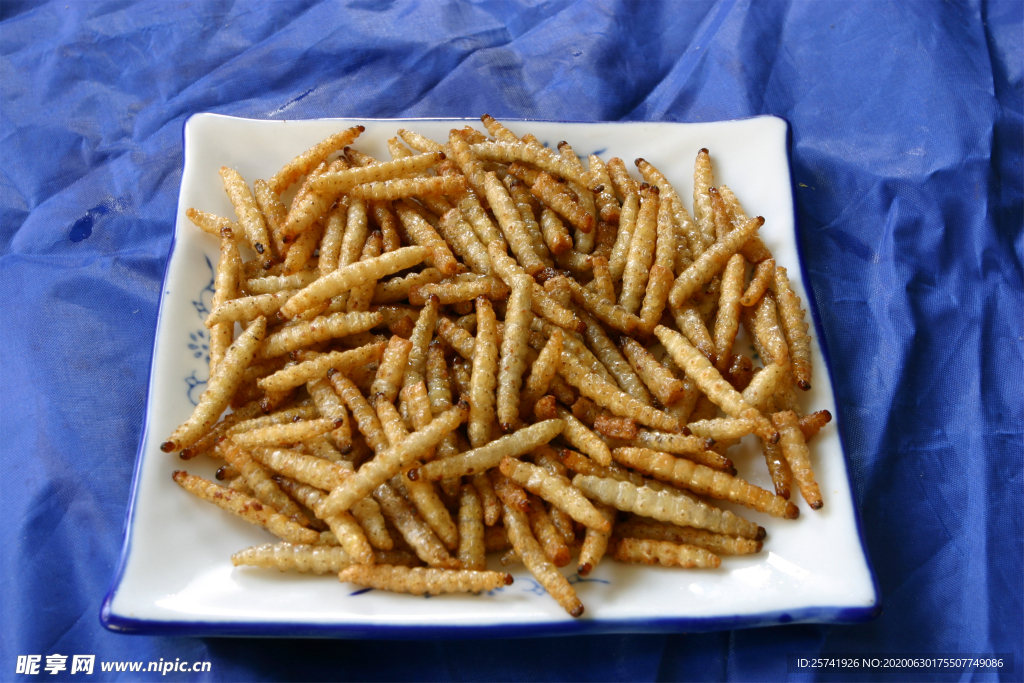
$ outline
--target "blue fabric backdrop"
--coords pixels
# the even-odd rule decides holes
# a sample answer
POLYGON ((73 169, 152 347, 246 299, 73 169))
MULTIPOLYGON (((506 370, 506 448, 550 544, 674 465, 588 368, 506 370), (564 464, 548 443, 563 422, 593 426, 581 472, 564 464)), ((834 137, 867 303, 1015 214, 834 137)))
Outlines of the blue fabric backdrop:
MULTIPOLYGON (((1 0, 0 5, 0 326, 0 459, 4 479, 0 489, 0 680, 32 680, 14 673, 18 654, 95 653, 98 660, 209 659, 213 670, 201 680, 785 679, 787 652, 1013 653, 1015 669, 1005 680, 1022 680, 1024 492, 1024 311, 1022 217, 1022 3, 1018 2, 751 2, 744 0, 545 2, 148 2, 63 0, 46 3, 1 0), (165 638, 116 635, 101 628, 97 615, 118 557, 144 406, 159 289, 167 255, 181 171, 183 120, 200 110, 257 118, 464 116, 705 121, 774 113, 791 121, 801 240, 830 349, 857 495, 885 609, 877 620, 858 626, 795 626, 700 635, 634 635, 505 641, 396 643, 165 638)), ((889 680, 912 676, 877 673, 858 678, 889 680)), ((825 674, 823 679, 857 679, 859 675, 825 674)))

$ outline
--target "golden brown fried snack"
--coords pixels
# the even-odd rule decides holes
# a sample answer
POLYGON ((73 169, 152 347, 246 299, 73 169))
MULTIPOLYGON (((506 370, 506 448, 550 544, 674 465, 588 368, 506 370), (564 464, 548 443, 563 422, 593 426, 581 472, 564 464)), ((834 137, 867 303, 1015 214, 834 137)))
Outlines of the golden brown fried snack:
POLYGON ((160 448, 165 452, 175 452, 192 446, 213 426, 230 402, 231 396, 240 384, 245 369, 251 362, 264 337, 266 330, 266 318, 260 317, 228 348, 223 359, 217 366, 208 384, 191 416, 175 430, 160 448))
POLYGON ((501 572, 460 570, 456 571, 432 568, 381 565, 369 566, 350 566, 339 574, 339 580, 362 586, 395 592, 410 593, 415 595, 463 592, 479 592, 497 589, 513 583, 512 575, 501 572))

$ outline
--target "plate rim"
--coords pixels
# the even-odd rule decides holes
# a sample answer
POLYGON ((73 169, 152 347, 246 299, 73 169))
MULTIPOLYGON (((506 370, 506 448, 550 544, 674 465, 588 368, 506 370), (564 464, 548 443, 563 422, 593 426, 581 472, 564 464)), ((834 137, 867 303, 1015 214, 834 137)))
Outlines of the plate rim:
MULTIPOLYGON (((317 623, 288 621, 168 620, 134 618, 113 612, 113 603, 123 580, 130 552, 143 457, 151 421, 150 408, 156 364, 156 351, 164 315, 167 280, 176 246, 181 192, 180 186, 164 270, 150 356, 150 368, 145 403, 145 418, 139 441, 123 529, 123 540, 116 568, 98 615, 102 626, 113 633, 176 636, 364 638, 387 639, 537 637, 626 633, 707 632, 801 623, 855 624, 870 621, 882 613, 882 594, 867 544, 848 452, 842 410, 835 400, 835 419, 858 541, 872 587, 873 603, 862 605, 828 605, 734 615, 645 619, 577 620, 534 623, 502 623, 478 625, 401 625, 317 623)), ((723 123, 761 119, 777 119, 785 124, 785 150, 797 260, 818 342, 835 396, 835 375, 815 295, 809 281, 797 207, 793 159, 793 126, 785 117, 767 114, 710 121, 572 121, 557 119, 502 117, 503 122, 590 125, 655 124, 684 125, 723 123)), ((182 122, 182 178, 187 161, 186 135, 190 121, 199 116, 250 122, 281 123, 335 120, 385 122, 408 121, 480 121, 470 117, 323 117, 307 119, 263 119, 233 116, 215 112, 193 112, 182 122)))

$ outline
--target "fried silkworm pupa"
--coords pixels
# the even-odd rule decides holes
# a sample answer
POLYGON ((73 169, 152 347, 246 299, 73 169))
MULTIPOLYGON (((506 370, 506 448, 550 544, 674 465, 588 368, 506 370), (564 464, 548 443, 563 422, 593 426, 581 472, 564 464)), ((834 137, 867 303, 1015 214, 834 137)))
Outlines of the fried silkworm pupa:
POLYGON ((606 520, 586 497, 572 486, 568 478, 548 473, 545 469, 511 457, 504 457, 500 464, 501 472, 527 490, 569 514, 574 519, 585 526, 602 531, 610 531, 611 527, 606 520))
POLYGON ((497 382, 496 412, 499 424, 504 432, 511 432, 519 416, 519 401, 523 374, 526 369, 526 357, 529 350, 528 337, 533 314, 531 310, 533 281, 524 275, 515 279, 511 284, 512 292, 508 301, 503 339, 501 343, 497 382))
POLYGON ((449 570, 430 568, 381 565, 361 565, 348 567, 339 573, 340 581, 376 589, 418 595, 428 594, 480 592, 498 589, 513 583, 512 575, 502 572, 462 570, 449 570))
MULTIPOLYGON (((282 542, 261 544, 247 548, 234 554, 231 559, 234 566, 251 566, 282 571, 294 571, 319 574, 336 574, 352 564, 351 559, 346 551, 340 546, 291 544, 282 542)), ((376 562, 393 565, 418 566, 419 562, 415 556, 404 551, 378 551, 374 553, 376 562)))
POLYGON ((622 538, 641 538, 697 546, 708 550, 717 555, 745 555, 760 552, 763 546, 763 541, 730 536, 693 528, 636 518, 628 521, 617 523, 614 530, 615 535, 622 538))
POLYGON ((794 519, 799 516, 799 510, 791 503, 740 478, 664 453, 643 448, 627 448, 616 448, 612 452, 614 459, 640 472, 691 490, 698 494, 733 502, 778 518, 794 519))
POLYGON ((731 387, 705 357, 698 351, 679 333, 660 325, 655 328, 655 333, 673 359, 707 396, 712 401, 732 417, 751 419, 755 425, 754 431, 762 438, 773 443, 778 441, 779 436, 771 424, 759 411, 744 400, 740 393, 731 387))
POLYGON ((755 269, 748 285, 740 299, 740 304, 745 307, 752 307, 757 304, 761 297, 773 284, 776 272, 776 267, 774 259, 768 259, 758 264, 755 269))
POLYGON ((461 405, 449 410, 436 418, 425 428, 412 433, 400 444, 378 453, 371 461, 364 463, 354 475, 332 491, 325 505, 325 514, 333 514, 346 510, 412 462, 426 450, 435 446, 449 433, 458 427, 465 420, 468 410, 461 405))
POLYGON ((772 418, 780 434, 779 444, 782 449, 782 453, 788 463, 802 495, 812 509, 817 510, 823 508, 823 500, 810 463, 810 454, 796 416, 792 411, 781 411, 773 414, 772 418))
POLYGON ((426 523, 399 492, 387 484, 382 484, 373 491, 373 496, 378 502, 385 517, 392 523, 419 558, 432 567, 447 569, 461 569, 461 563, 450 555, 445 547, 426 523))
POLYGON ((496 318, 493 307, 485 297, 476 298, 477 334, 474 348, 470 386, 470 407, 468 433, 471 444, 475 447, 481 446, 489 440, 491 432, 491 426, 496 417, 496 391, 499 351, 498 347, 496 318))
POLYGON ((561 419, 550 419, 528 426, 490 442, 485 445, 450 457, 443 460, 435 460, 409 473, 430 480, 436 480, 485 471, 499 464, 505 456, 515 457, 529 452, 540 445, 545 444, 561 434, 565 428, 565 421, 561 419))
POLYGON ((677 566, 685 568, 718 568, 721 562, 720 558, 706 549, 691 545, 678 544, 667 541, 633 538, 617 538, 612 541, 612 555, 617 561, 651 564, 658 563, 667 566, 677 566))
POLYGON ((177 470, 172 475, 175 482, 191 493, 255 525, 263 527, 283 540, 291 543, 306 544, 317 544, 320 539, 320 534, 297 524, 275 510, 252 497, 234 490, 219 485, 181 470, 177 470))
POLYGON ((458 558, 461 562, 464 569, 471 570, 481 570, 486 568, 486 554, 484 514, 480 497, 474 486, 470 484, 463 484, 460 490, 458 520, 458 558))
POLYGON ((355 141, 359 134, 365 131, 364 126, 360 125, 339 132, 329 137, 300 154, 286 164, 268 183, 269 188, 275 193, 279 195, 302 176, 307 174, 333 154, 355 141))
POLYGON ((622 290, 618 304, 629 313, 636 313, 640 307, 654 258, 657 235, 657 219, 659 207, 658 189, 654 187, 646 186, 641 189, 640 206, 622 278, 622 290))
POLYGON ((627 481, 620 481, 587 475, 577 474, 572 483, 589 497, 621 510, 684 526, 692 526, 730 535, 736 535, 755 539, 759 533, 757 525, 727 511, 701 504, 686 496, 676 495, 664 490, 655 490, 646 486, 639 487, 627 481))
POLYGON ((318 307, 337 295, 360 286, 376 282, 386 276, 419 264, 429 255, 427 247, 416 246, 402 248, 373 258, 344 265, 303 288, 292 297, 278 312, 285 318, 293 318, 304 311, 318 307))
POLYGON ((755 217, 731 232, 720 241, 716 242, 676 278, 668 300, 675 307, 681 306, 724 268, 729 258, 738 251, 743 244, 754 235, 764 222, 763 217, 755 217))
POLYGON ((160 448, 165 452, 176 452, 193 445, 215 424, 223 411, 227 408, 233 394, 239 385, 246 367, 251 363, 266 333, 266 318, 260 317, 229 347, 211 377, 208 384, 191 416, 175 430, 160 448))
POLYGON ((526 514, 506 503, 504 507, 505 526, 514 549, 530 572, 555 600, 574 618, 583 615, 584 607, 572 586, 547 558, 532 532, 526 514))
POLYGON ((302 442, 331 432, 337 426, 335 420, 326 418, 278 424, 234 434, 230 437, 235 443, 244 448, 254 448, 262 446, 280 446, 302 442))
POLYGON ((800 300, 791 287, 785 267, 777 267, 774 278, 780 322, 789 350, 795 384, 805 391, 809 390, 812 371, 810 343, 810 337, 807 332, 808 324, 804 319, 805 313, 800 304, 800 300))
POLYGON ((273 259, 270 236, 262 213, 257 206, 256 201, 244 179, 236 170, 226 167, 221 167, 220 172, 225 189, 239 219, 239 224, 243 230, 249 245, 260 257, 265 266, 273 264, 273 259))

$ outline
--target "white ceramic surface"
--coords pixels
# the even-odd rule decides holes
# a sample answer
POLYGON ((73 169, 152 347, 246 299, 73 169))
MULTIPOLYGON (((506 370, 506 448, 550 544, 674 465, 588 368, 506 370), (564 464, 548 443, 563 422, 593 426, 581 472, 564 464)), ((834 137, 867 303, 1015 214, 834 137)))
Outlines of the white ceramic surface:
MULTIPOLYGON (((360 591, 333 578, 233 567, 229 556, 247 546, 272 540, 270 535, 187 494, 171 481, 171 472, 179 468, 211 477, 216 465, 205 459, 185 463, 159 450, 159 444, 189 414, 207 379, 204 318, 212 295, 212 264, 217 260, 217 240, 193 227, 183 213, 188 206, 232 216, 218 171, 224 165, 237 169, 246 179, 268 178, 293 156, 336 131, 362 122, 367 130, 354 146, 372 155, 387 158, 386 140, 403 126, 442 141, 458 120, 358 120, 256 121, 200 113, 185 125, 185 160, 172 252, 166 275, 157 328, 144 435, 141 444, 121 566, 103 608, 102 622, 113 630, 204 634, 319 635, 388 637, 514 635, 608 631, 705 630, 797 621, 861 621, 877 612, 878 598, 857 525, 848 472, 835 420, 811 442, 815 469, 826 504, 820 512, 811 511, 793 488, 802 516, 792 522, 733 507, 768 529, 763 552, 749 557, 725 557, 718 570, 682 570, 604 562, 584 581, 565 568, 587 609, 583 618, 573 621, 521 567, 513 569, 515 584, 487 595, 424 597, 360 591)), ((766 218, 761 234, 779 264, 788 268, 794 289, 806 300, 795 240, 794 209, 787 150, 788 124, 780 118, 763 117, 736 121, 691 124, 510 122, 508 127, 520 134, 530 131, 548 145, 568 139, 579 155, 621 156, 637 178, 632 161, 641 155, 665 172, 691 210, 693 158, 701 147, 710 148, 718 182, 730 186, 749 214, 766 218)), ((802 396, 805 410, 827 409, 837 415, 832 388, 818 342, 821 333, 813 328, 815 372, 812 391, 802 396)), ((773 488, 758 449, 746 441, 730 453, 741 476, 769 490, 773 488)))

